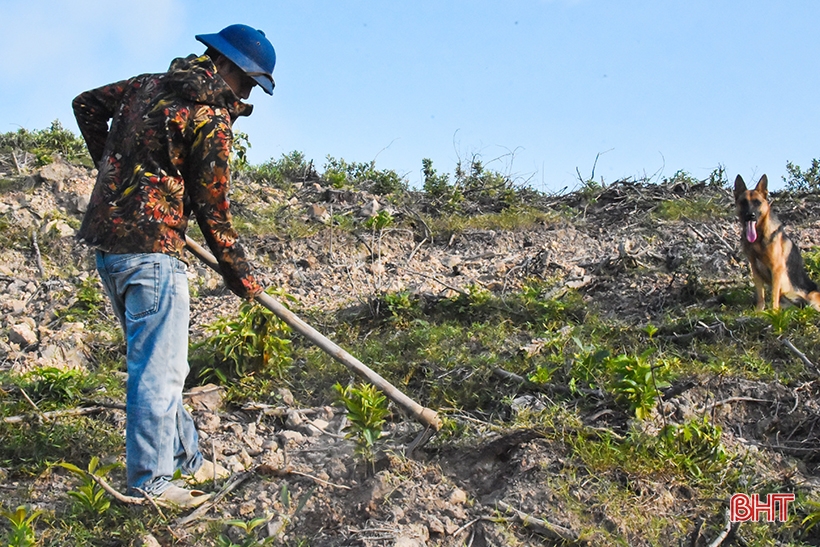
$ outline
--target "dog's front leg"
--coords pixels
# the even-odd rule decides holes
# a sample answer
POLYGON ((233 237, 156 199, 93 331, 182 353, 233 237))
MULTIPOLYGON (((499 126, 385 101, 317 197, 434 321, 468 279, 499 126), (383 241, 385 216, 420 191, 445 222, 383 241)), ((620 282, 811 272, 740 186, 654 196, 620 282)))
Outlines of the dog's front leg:
POLYGON ((778 267, 772 269, 772 285, 771 289, 772 307, 773 310, 778 310, 780 307, 780 300, 782 293, 782 283, 783 277, 786 273, 784 268, 778 267))
POLYGON ((754 273, 753 278, 755 287, 755 291, 756 299, 755 308, 758 312, 764 310, 765 306, 765 285, 763 279, 754 273))

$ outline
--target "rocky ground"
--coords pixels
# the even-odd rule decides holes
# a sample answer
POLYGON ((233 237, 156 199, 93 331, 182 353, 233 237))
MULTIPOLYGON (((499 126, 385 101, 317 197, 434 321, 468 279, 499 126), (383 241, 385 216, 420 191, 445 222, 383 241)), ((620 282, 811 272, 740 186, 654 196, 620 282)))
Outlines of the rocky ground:
MULTIPOLYGON (((481 434, 469 445, 413 444, 422 429, 410 421, 396 421, 389 427, 387 447, 372 473, 362 469, 342 431, 346 415, 333 406, 301 407, 293 401, 303 398, 282 389, 277 406, 248 402, 242 409, 221 405, 222 390, 209 385, 187 394, 206 450, 236 474, 215 486, 228 492, 204 514, 178 517, 163 532, 142 538, 143 544, 188 545, 217 518, 247 520, 264 515, 267 534, 284 543, 310 537, 310 546, 444 546, 598 544, 594 535, 582 538, 567 499, 584 506, 601 528, 618 531, 630 545, 649 545, 639 530, 633 530, 620 508, 606 505, 591 484, 599 479, 574 466, 562 447, 532 430, 501 429, 472 416, 454 416, 473 423, 481 434), (571 496, 558 495, 558 476, 571 496)), ((373 305, 373 293, 408 290, 416 294, 447 295, 477 284, 499 295, 516 290, 528 276, 558 276, 608 316, 626 324, 641 325, 661 319, 672 307, 715 305, 701 299, 703 285, 742 284, 748 271, 737 249, 738 230, 728 215, 705 219, 647 220, 649 213, 666 200, 704 194, 727 211, 732 207, 728 190, 688 184, 651 185, 623 181, 595 191, 593 199, 580 193, 541 199, 545 209, 577 211, 570 221, 562 215, 523 230, 470 229, 433 239, 420 221, 411 229, 388 229, 381 239, 324 229, 302 238, 269 236, 249 238, 245 244, 267 284, 280 287, 297 298, 297 309, 326 310, 342 314, 373 305)), ((94 176, 86 169, 57 162, 18 180, 0 199, 0 216, 11 221, 3 230, 26 230, 32 245, 0 249, 0 369, 22 371, 44 366, 92 368, 102 331, 77 322, 57 321, 57 313, 76 299, 76 280, 95 276, 89 250, 73 240, 94 176)), ((727 448, 761 453, 762 474, 783 477, 809 491, 819 491, 820 477, 816 464, 817 387, 812 381, 794 389, 750 380, 716 378, 692 387, 664 404, 668 415, 693 415, 711 405, 724 428, 727 448), (804 444, 785 446, 795 433, 804 444)), ((291 196, 258 185, 242 192, 234 202, 240 213, 288 198, 286 213, 306 226, 324 222, 331 214, 364 215, 392 205, 364 192, 342 192, 306 182, 291 196)), ((688 498, 686 484, 659 481, 631 485, 633 503, 673 522, 676 515, 707 525, 687 532, 691 546, 708 545, 723 525, 718 502, 712 515, 688 498)), ((71 475, 55 470, 33 479, 0 476, 0 496, 48 509, 67 502, 66 492, 74 486, 71 475)), ((191 263, 190 276, 194 290, 192 334, 217 317, 235 312, 240 302, 221 287, 219 278, 202 265, 191 263)), ((818 201, 810 196, 795 200, 781 198, 781 218, 794 227, 793 235, 803 249, 820 244, 818 201)), ((539 406, 548 395, 523 391, 512 398, 512 413, 539 406)), ((100 418, 124 424, 122 409, 100 409, 100 418)), ((715 323, 700 325, 703 337, 722 327, 715 323)), ((393 216, 412 218, 413 211, 393 208, 393 216)), ((598 419, 602 426, 610 426, 604 413, 598 419)))

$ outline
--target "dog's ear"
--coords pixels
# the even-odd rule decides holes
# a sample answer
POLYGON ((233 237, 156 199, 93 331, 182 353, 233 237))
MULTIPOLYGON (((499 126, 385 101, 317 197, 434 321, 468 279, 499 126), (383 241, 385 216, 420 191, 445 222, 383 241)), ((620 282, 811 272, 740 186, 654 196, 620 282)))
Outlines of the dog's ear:
POLYGON ((740 175, 737 175, 734 185, 734 196, 736 201, 743 193, 747 191, 747 188, 743 179, 740 175))
POLYGON ((764 173, 758 182, 756 186, 755 191, 762 193, 764 196, 768 196, 768 188, 767 190, 768 181, 767 177, 764 173))

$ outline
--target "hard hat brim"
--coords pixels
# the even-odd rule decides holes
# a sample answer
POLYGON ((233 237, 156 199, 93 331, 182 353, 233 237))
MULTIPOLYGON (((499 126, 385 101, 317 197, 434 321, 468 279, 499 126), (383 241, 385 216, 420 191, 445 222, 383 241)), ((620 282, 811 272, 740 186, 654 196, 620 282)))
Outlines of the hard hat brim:
POLYGON ((235 64, 246 73, 254 73, 249 75, 267 94, 272 95, 275 84, 272 76, 232 45, 219 34, 205 34, 203 35, 196 35, 195 39, 209 47, 218 51, 235 64))

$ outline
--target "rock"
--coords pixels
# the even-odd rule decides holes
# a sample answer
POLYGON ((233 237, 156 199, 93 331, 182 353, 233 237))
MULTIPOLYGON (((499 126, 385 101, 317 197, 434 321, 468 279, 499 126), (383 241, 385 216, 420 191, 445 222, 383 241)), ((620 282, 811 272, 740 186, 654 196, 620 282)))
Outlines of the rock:
POLYGON ((458 505, 463 504, 467 501, 467 493, 463 490, 459 488, 455 488, 450 494, 449 499, 449 503, 454 505, 458 505))
POLYGON ((278 388, 276 392, 278 397, 285 405, 290 406, 294 406, 295 402, 294 396, 290 390, 286 388, 278 388))
POLYGON ((300 412, 296 411, 289 411, 285 423, 286 427, 290 429, 296 429, 304 423, 304 418, 300 412))
POLYGON ((90 196, 83 195, 76 197, 74 207, 75 205, 75 212, 83 214, 87 211, 90 201, 90 196))
POLYGON ((48 221, 42 230, 43 234, 49 234, 53 230, 57 233, 59 237, 73 237, 76 233, 76 231, 64 221, 59 219, 48 221))
POLYGON ((425 547, 429 538, 429 532, 426 526, 420 523, 413 523, 408 528, 410 529, 401 531, 396 540, 394 547, 425 547))
POLYGON ((325 420, 316 418, 310 421, 310 425, 319 430, 323 432, 326 431, 327 427, 329 426, 329 422, 325 420))
POLYGON ((304 435, 296 431, 289 430, 285 430, 278 433, 278 436, 283 440, 282 444, 298 444, 304 442, 305 438, 304 435))
POLYGON ((219 431, 221 423, 221 418, 216 413, 210 412, 200 412, 195 415, 196 424, 198 431, 211 434, 219 431))
POLYGON ((447 269, 452 269, 461 264, 462 262, 461 257, 453 255, 448 255, 450 256, 445 256, 440 259, 440 263, 447 269))
POLYGON ((9 332, 9 340, 14 343, 18 344, 22 348, 33 346, 37 344, 38 338, 31 324, 32 322, 23 321, 12 326, 9 332))
POLYGON ((197 386, 191 389, 187 394, 185 401, 188 405, 189 403, 194 410, 216 412, 222 405, 225 393, 225 388, 212 384, 208 384, 203 386, 197 386))
POLYGON ((57 192, 62 191, 62 187, 66 179, 73 175, 74 168, 61 160, 57 160, 41 168, 39 174, 40 178, 49 183, 55 183, 57 192))
POLYGON ((381 206, 377 200, 372 199, 359 210, 359 216, 366 217, 373 217, 381 210, 381 206))
POLYGON ((151 534, 148 534, 137 539, 134 543, 134 547, 161 547, 161 545, 157 539, 151 534))
POLYGON ((310 204, 307 209, 307 214, 310 219, 324 223, 330 219, 330 215, 328 211, 324 206, 317 204, 310 204))
POLYGON ((298 260, 296 263, 298 266, 304 269, 314 269, 320 264, 316 257, 312 255, 310 255, 298 260))
POLYGON ((443 523, 438 518, 433 515, 429 515, 426 519, 429 532, 436 534, 445 534, 445 527, 443 523))
POLYGON ((347 478, 348 474, 348 470, 341 458, 331 458, 326 464, 325 468, 330 477, 337 480, 347 478))
POLYGON ((26 303, 25 301, 16 299, 7 300, 4 304, 5 309, 10 309, 12 315, 19 315, 23 313, 25 309, 26 303))

